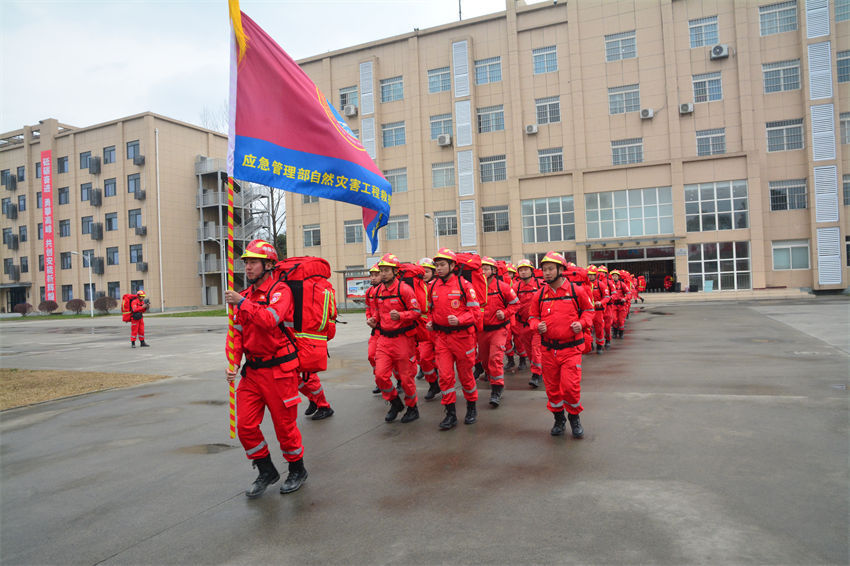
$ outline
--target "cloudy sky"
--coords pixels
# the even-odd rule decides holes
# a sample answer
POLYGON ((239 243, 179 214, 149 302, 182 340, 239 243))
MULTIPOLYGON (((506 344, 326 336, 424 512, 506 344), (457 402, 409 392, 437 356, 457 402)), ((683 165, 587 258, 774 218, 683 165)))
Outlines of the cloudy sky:
MULTIPOLYGON (((204 110, 214 113, 223 109, 227 96, 229 45, 229 28, 226 0, 0 0, 0 127, 0 132, 7 132, 49 117, 74 126, 86 126, 145 111, 150 111, 199 125, 204 110)), ((240 0, 241 9, 260 25, 296 60, 356 44, 458 21, 458 0, 240 0)), ((462 0, 463 19, 505 10, 505 0, 462 0)))

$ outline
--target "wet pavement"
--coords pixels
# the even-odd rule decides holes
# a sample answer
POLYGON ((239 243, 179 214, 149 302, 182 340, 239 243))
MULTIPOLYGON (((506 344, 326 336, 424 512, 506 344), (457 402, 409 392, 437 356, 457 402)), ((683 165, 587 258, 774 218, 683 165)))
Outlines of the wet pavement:
MULTIPOLYGON (((6 367, 148 372, 172 377, 156 383, 86 395, 0 413, 0 561, 4 564, 705 564, 847 564, 850 527, 848 385, 850 302, 843 298, 792 301, 667 303, 654 297, 635 307, 624 338, 603 356, 586 356, 583 365, 584 439, 552 438, 544 393, 527 388, 528 373, 509 374, 502 408, 490 410, 482 381, 478 423, 441 433, 436 427, 443 414, 437 402, 421 402, 422 419, 408 424, 382 422, 387 406, 370 392, 374 385, 365 355, 368 333, 360 314, 347 315, 331 348, 331 367, 322 379, 336 415, 319 423, 299 416, 310 478, 299 492, 281 497, 276 485, 256 501, 242 494, 255 477, 238 442, 228 437, 227 385, 223 377, 224 319, 145 317, 150 349, 129 349, 129 326, 112 319, 0 322, 0 365, 6 367)), ((428 386, 419 380, 420 400, 428 386)))

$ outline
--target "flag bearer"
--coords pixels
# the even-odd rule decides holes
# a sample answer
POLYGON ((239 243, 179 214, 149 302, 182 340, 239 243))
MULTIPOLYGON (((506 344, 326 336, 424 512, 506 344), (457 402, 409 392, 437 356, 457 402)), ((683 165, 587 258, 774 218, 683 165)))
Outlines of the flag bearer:
MULTIPOLYGON (((376 263, 369 270, 370 285, 365 294, 366 319, 375 317, 375 295, 380 284, 380 271, 376 263)), ((378 331, 373 326, 367 348, 367 357, 373 369, 373 377, 376 363, 375 359, 378 339, 378 331)), ((376 385, 372 392, 375 396, 381 393, 376 380, 376 385)))

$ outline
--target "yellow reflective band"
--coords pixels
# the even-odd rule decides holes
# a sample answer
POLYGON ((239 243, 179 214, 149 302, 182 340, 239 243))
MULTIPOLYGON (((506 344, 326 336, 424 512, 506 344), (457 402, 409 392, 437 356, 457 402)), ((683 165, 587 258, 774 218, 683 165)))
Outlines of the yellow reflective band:
POLYGON ((324 295, 323 314, 321 323, 318 329, 320 331, 324 330, 326 325, 328 321, 330 294, 326 289, 324 295))
POLYGON ((303 338, 319 340, 323 341, 327 341, 327 336, 320 335, 303 332, 296 332, 294 334, 296 338, 303 338))

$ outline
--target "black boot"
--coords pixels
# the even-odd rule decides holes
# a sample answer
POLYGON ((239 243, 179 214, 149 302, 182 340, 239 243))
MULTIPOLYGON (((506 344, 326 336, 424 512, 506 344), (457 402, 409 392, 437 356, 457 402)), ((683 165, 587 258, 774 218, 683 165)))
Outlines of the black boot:
POLYGON ((607 350, 611 348, 610 347, 611 339, 609 338, 607 339, 606 339, 604 348, 607 350))
POLYGON ((280 494, 287 494, 298 490, 306 480, 309 477, 302 458, 293 462, 289 462, 289 472, 287 477, 280 489, 280 494))
POLYGON ((136 348, 136 346, 135 341, 131 341, 131 348, 136 348))
POLYGON ((596 354, 598 355, 602 355, 603 353, 603 346, 598 344, 596 346, 596 354))
POLYGON ((555 421, 555 423, 550 432, 551 436, 560 436, 565 433, 566 419, 564 412, 564 410, 558 411, 560 412, 553 413, 555 421))
POLYGON ((313 420, 322 420, 332 416, 334 414, 334 410, 329 406, 327 407, 320 407, 311 418, 313 420))
POLYGON ((528 383, 530 386, 536 389, 537 388, 541 385, 541 379, 540 375, 536 374, 532 374, 530 381, 528 383))
POLYGON ((424 378, 424 373, 422 369, 420 368, 416 376, 416 380, 420 380, 424 378))
POLYGON ((491 393, 489 402, 492 407, 496 408, 500 405, 503 391, 505 385, 497 384, 492 384, 491 387, 491 393))
POLYGON ((311 400, 307 408, 304 413, 305 417, 313 414, 317 411, 318 407, 316 403, 315 402, 311 400))
POLYGON ((528 368, 528 361, 527 357, 523 356, 521 356, 519 360, 518 370, 524 370, 528 368))
POLYGON ((515 368, 514 356, 510 355, 511 356, 507 356, 507 362, 504 366, 504 370, 509 370, 515 368))
POLYGON ((434 399, 439 392, 440 394, 440 387, 438 381, 434 380, 436 381, 429 383, 429 388, 427 392, 424 397, 425 401, 430 401, 434 399))
POLYGON ((448 430, 455 427, 457 425, 456 408, 455 403, 445 404, 445 415, 444 419, 440 422, 439 427, 442 430, 448 430))
POLYGON ((477 381, 484 373, 484 369, 481 362, 477 362, 474 367, 474 377, 477 381))
POLYGON ((397 396, 390 401, 390 409, 386 415, 385 422, 390 422, 394 421, 400 412, 404 410, 404 406, 400 398, 397 396))
POLYGON ((572 431, 572 436, 578 439, 583 437, 584 431, 580 421, 579 415, 568 414, 568 416, 572 431))
POLYGON ((381 394, 381 391, 379 387, 377 385, 372 391, 373 395, 376 395, 381 394))
POLYGON ((477 412, 476 401, 467 401, 467 411, 464 420, 464 424, 474 424, 477 420, 477 412))
POLYGON ((146 340, 142 340, 144 339, 140 340, 140 347, 150 347, 145 341, 146 340))
POLYGON ((255 498, 260 496, 266 489, 270 485, 275 483, 280 479, 280 475, 272 462, 271 458, 268 454, 266 457, 259 459, 253 461, 253 466, 259 469, 259 475, 253 483, 251 487, 245 493, 248 498, 255 498))
POLYGON ((404 415, 402 417, 400 421, 402 423, 408 423, 413 421, 419 418, 419 414, 418 405, 413 406, 408 408, 404 415))

